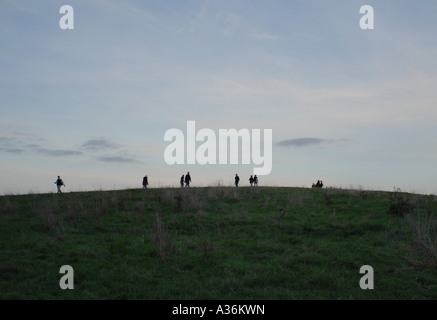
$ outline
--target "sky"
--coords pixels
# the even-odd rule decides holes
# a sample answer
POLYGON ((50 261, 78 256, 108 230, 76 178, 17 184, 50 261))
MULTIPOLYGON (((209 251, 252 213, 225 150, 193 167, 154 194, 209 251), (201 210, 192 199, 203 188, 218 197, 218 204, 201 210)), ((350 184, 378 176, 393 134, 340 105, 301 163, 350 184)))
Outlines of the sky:
POLYGON ((241 186, 247 185, 255 164, 167 164, 163 155, 171 143, 163 138, 169 129, 179 129, 186 134, 188 121, 195 121, 196 130, 207 128, 217 133, 222 129, 272 130, 272 169, 270 174, 259 176, 259 186, 310 187, 313 182, 322 179, 326 187, 391 191, 395 188, 420 194, 436 194, 437 132, 437 36, 437 2, 433 0, 175 0, 119 0, 59 1, 3 0, 0 17, 0 194, 18 194, 55 192, 55 180, 59 174, 66 185, 63 192, 141 188, 143 175, 148 175, 151 188, 179 186, 180 175, 191 172, 192 186, 232 185, 235 173, 239 173, 241 186), (368 4, 374 9, 374 29, 360 29, 360 7, 368 4), (59 22, 66 14, 59 11, 64 4, 74 9, 74 29, 62 29, 59 22))

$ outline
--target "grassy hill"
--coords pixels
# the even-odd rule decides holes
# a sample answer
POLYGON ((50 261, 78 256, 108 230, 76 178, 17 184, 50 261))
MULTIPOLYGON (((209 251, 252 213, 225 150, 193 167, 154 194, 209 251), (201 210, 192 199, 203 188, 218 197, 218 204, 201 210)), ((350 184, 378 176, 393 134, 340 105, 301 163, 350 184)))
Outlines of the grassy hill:
POLYGON ((437 299, 437 197, 401 193, 352 190, 259 187, 255 188, 208 187, 202 188, 133 190, 10 196, 0 196, 0 299, 275 299, 437 299), (74 270, 74 290, 61 290, 59 268, 69 264, 74 270), (374 270, 374 290, 362 290, 359 285, 362 265, 371 265, 374 270))

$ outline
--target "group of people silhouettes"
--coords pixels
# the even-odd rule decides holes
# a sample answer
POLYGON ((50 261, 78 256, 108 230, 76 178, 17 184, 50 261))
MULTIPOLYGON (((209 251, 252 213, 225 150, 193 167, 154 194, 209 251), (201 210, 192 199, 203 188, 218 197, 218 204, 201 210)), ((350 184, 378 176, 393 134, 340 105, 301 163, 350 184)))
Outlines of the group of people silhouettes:
MULTIPOLYGON (((186 175, 182 175, 180 179, 180 186, 183 187, 189 187, 190 185, 191 179, 190 172, 186 172, 188 173, 186 175)), ((143 184, 143 189, 147 189, 148 183, 149 185, 148 177, 146 174, 143 179, 142 186, 143 184)))
POLYGON ((249 182, 251 186, 258 186, 258 178, 256 174, 253 178, 252 174, 249 179, 249 182))
MULTIPOLYGON (((181 188, 186 187, 190 187, 191 179, 190 171, 189 173, 188 171, 186 175, 182 175, 180 179, 180 184, 181 188)), ((253 176, 252 174, 249 179, 250 186, 258 186, 258 179, 257 175, 253 176)), ((146 174, 143 178, 142 185, 143 185, 143 189, 147 189, 148 183, 149 185, 148 177, 146 174)), ((235 174, 235 186, 238 187, 239 185, 240 178, 239 178, 238 174, 235 174)))
MULTIPOLYGON (((181 188, 186 187, 190 187, 191 179, 190 171, 189 173, 188 171, 186 175, 182 175, 180 179, 180 184, 181 188)), ((257 175, 253 176, 252 174, 249 179, 250 186, 258 186, 258 179, 257 175)), ((148 176, 146 175, 143 179, 143 189, 146 189, 149 183, 148 180, 148 176)), ((235 186, 238 187, 239 185, 240 178, 239 178, 238 174, 235 174, 235 186)))
POLYGON ((183 189, 184 185, 185 183, 185 187, 190 187, 191 179, 190 172, 186 172, 188 173, 184 176, 183 174, 180 179, 180 184, 183 189))
MULTIPOLYGON (((191 179, 190 172, 186 172, 188 173, 186 175, 182 175, 180 179, 180 185, 182 188, 185 187, 190 187, 191 179)), ((62 193, 61 188, 61 187, 65 185, 62 179, 61 179, 59 175, 57 179, 54 183, 56 184, 57 188, 57 193, 62 193)), ((257 175, 251 175, 249 179, 250 186, 258 186, 258 179, 257 175)), ((147 189, 147 187, 149 184, 149 180, 147 175, 144 175, 142 183, 143 189, 147 189)), ((323 188, 323 182, 319 179, 316 184, 312 183, 312 188, 323 188)), ((236 175, 235 173, 235 186, 238 187, 239 185, 240 178, 237 173, 236 175)))
MULTIPOLYGON (((257 175, 253 176, 252 174, 249 179, 250 186, 258 186, 258 179, 257 175)), ((239 185, 240 178, 239 177, 237 173, 235 176, 235 186, 238 187, 239 185)))
POLYGON ((313 182, 312 187, 313 188, 322 188, 323 186, 323 182, 320 180, 319 179, 315 185, 313 182))

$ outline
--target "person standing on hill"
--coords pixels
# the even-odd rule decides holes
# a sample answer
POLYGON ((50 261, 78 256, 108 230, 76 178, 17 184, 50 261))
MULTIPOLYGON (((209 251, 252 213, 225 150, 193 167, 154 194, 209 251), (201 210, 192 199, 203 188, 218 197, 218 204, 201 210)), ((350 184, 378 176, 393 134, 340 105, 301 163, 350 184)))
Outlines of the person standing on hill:
POLYGON ((187 172, 187 174, 185 176, 185 185, 186 187, 190 187, 191 178, 190 173, 191 172, 187 172))
POLYGON ((59 175, 57 179, 54 183, 56 184, 57 188, 57 193, 62 193, 61 188, 63 185, 65 188, 65 185, 63 181, 60 177, 59 175))
POLYGON ((184 175, 182 175, 180 179, 180 184, 183 189, 184 186, 184 175))
POLYGON ((235 176, 235 186, 238 187, 239 181, 240 179, 237 173, 235 176))
POLYGON ((148 180, 148 176, 146 174, 143 179, 142 186, 143 184, 143 189, 147 189, 148 184, 149 184, 148 180))
POLYGON ((258 178, 256 174, 254 177, 254 181, 252 182, 254 182, 254 186, 258 186, 258 178))
POLYGON ((251 175, 249 179, 250 185, 251 186, 253 186, 254 180, 253 176, 251 175))

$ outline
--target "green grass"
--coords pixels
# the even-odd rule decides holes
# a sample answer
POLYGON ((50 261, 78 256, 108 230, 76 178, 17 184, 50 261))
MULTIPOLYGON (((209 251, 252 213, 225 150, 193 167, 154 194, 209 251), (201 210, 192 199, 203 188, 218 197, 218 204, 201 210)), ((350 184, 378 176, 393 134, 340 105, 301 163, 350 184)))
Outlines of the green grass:
POLYGON ((437 299, 437 197, 402 193, 331 189, 209 187, 201 188, 133 190, 10 196, 0 197, 0 299, 225 299, 238 300, 263 299, 267 300, 298 299, 437 299), (74 290, 61 290, 59 268, 70 264, 74 270, 74 290), (370 264, 374 270, 374 290, 361 290, 359 268, 370 264), (396 203, 403 203, 402 210, 391 210, 396 203))

